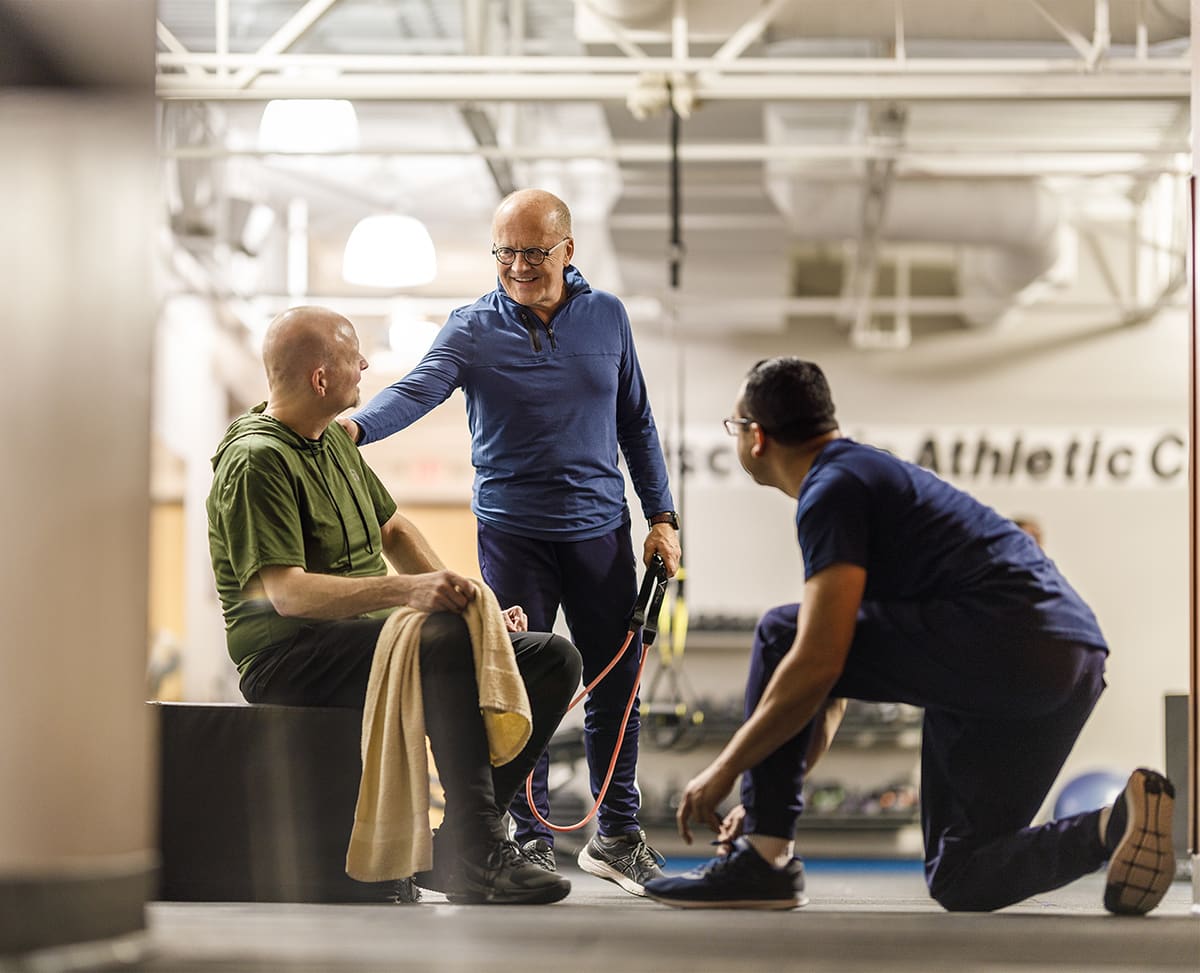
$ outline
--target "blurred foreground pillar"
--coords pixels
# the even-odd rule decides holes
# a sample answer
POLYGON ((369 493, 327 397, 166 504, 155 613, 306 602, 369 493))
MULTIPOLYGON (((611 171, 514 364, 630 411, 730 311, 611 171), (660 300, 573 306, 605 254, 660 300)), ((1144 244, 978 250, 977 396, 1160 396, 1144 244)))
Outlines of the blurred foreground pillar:
POLYGON ((0 556, 0 958, 66 944, 114 939, 144 928, 144 904, 154 888, 152 733, 143 702, 147 643, 150 362, 155 304, 151 266, 157 196, 153 95, 154 7, 152 0, 0 0, 0 337, 3 349, 0 412, 7 420, 0 489, 4 528, 0 556))

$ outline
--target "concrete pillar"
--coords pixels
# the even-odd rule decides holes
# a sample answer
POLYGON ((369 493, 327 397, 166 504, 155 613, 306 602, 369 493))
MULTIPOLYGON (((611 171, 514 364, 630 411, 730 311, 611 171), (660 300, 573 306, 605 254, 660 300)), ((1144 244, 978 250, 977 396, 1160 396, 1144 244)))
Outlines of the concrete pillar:
POLYGON ((1189 375, 1190 408, 1189 425, 1189 469, 1191 552, 1191 620, 1189 718, 1189 780, 1177 782, 1177 799, 1188 801, 1188 845, 1191 855, 1193 882, 1192 913, 1200 915, 1200 476, 1197 438, 1200 433, 1200 342, 1197 335, 1200 316, 1197 294, 1196 270, 1198 230, 1197 221, 1197 179, 1200 162, 1200 23, 1200 0, 1191 0, 1191 86, 1192 174, 1190 182, 1191 211, 1189 253, 1191 343, 1189 375))
POLYGON ((0 504, 5 524, 0 612, 0 958, 69 943, 111 939, 141 930, 155 872, 153 734, 144 700, 147 641, 150 368, 155 299, 151 259, 158 199, 153 96, 154 5, 144 0, 98 4, 67 0, 46 4, 0 0, 0 327, 4 355, 0 402, 6 425, 0 504))

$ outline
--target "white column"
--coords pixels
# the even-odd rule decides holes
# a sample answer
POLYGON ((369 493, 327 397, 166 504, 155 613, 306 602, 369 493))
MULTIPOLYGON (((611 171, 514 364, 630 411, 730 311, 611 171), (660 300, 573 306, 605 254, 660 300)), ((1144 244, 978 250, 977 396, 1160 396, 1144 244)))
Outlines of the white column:
POLYGON ((1200 426, 1200 390, 1197 383, 1200 344, 1197 340, 1197 328, 1200 312, 1197 302, 1196 266, 1197 252, 1197 162, 1200 158, 1200 0, 1191 0, 1191 46, 1192 62, 1191 85, 1192 156, 1189 281, 1191 298, 1190 318, 1191 328, 1189 382, 1190 405, 1189 466, 1191 553, 1191 623, 1189 713, 1189 781, 1178 781, 1177 798, 1188 802, 1188 828, 1193 880, 1193 914, 1200 914, 1200 779, 1200 603, 1198 557, 1200 550, 1200 473, 1197 469, 1197 431, 1200 426))
POLYGON ((153 736, 146 705, 150 373, 154 301, 151 249, 157 205, 152 88, 153 3, 122 3, 106 12, 65 3, 44 14, 61 12, 65 20, 39 38, 49 56, 0 92, 0 330, 5 355, 0 407, 6 426, 0 493, 4 539, 0 603, 0 957, 68 943, 109 939, 141 930, 155 867, 153 736), (97 61, 71 60, 94 37, 108 38, 107 17, 126 25, 134 12, 147 27, 131 33, 122 27, 122 60, 107 78, 97 61), (145 69, 144 85, 122 74, 139 61, 145 69))

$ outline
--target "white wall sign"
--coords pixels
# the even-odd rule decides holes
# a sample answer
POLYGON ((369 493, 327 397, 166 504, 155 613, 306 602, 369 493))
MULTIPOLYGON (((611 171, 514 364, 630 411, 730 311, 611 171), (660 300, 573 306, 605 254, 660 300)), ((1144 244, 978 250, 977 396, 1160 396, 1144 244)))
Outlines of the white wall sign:
MULTIPOLYGON (((927 468, 946 479, 968 488, 984 486, 1145 489, 1185 486, 1187 479, 1187 447, 1182 431, 1167 427, 1113 427, 1089 429, 1033 426, 866 426, 846 428, 845 432, 857 440, 885 448, 901 458, 927 468)), ((684 447, 685 470, 695 483, 752 487, 753 483, 739 466, 733 440, 718 431, 691 429, 684 447)), ((663 444, 674 470, 678 461, 669 442, 663 444)))

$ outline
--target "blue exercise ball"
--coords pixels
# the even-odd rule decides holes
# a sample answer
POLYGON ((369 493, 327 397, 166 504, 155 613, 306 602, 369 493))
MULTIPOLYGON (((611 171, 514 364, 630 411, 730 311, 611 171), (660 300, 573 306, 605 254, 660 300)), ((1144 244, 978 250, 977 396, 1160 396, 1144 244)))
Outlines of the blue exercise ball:
POLYGON ((1125 785, 1127 776, 1114 771, 1103 770, 1084 773, 1073 778, 1063 786, 1057 798, 1054 808, 1054 819, 1060 819, 1100 808, 1113 803, 1125 785))

